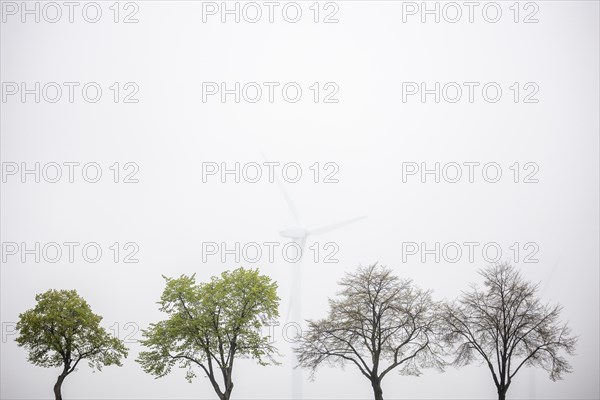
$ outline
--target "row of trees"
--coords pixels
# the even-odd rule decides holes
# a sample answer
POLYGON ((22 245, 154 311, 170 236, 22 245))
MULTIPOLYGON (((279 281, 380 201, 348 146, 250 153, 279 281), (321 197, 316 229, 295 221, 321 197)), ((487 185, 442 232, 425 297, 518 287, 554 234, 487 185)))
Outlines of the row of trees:
POLYGON ((548 372, 553 382, 572 370, 564 354, 573 355, 577 341, 566 324, 559 322, 561 305, 544 305, 537 296, 538 286, 526 281, 514 267, 505 264, 488 267, 480 271, 484 281, 483 288, 473 285, 453 302, 434 302, 430 292, 416 287, 410 279, 399 279, 388 269, 374 265, 347 275, 340 283, 342 289, 337 297, 329 301, 329 313, 326 318, 308 322, 308 330, 302 337, 296 350, 300 366, 310 369, 314 373, 324 363, 353 365, 371 382, 375 400, 383 400, 382 381, 395 368, 403 375, 420 375, 422 368, 432 367, 443 370, 446 365, 464 366, 478 359, 482 360, 490 372, 500 400, 504 400, 514 377, 523 366, 541 367, 548 372), (447 362, 446 356, 454 356, 447 362))
MULTIPOLYGON (((565 356, 574 354, 577 339, 559 319, 562 307, 543 304, 537 296, 538 286, 525 280, 517 269, 507 264, 491 266, 480 271, 484 281, 483 287, 473 285, 453 302, 434 302, 430 291, 420 289, 409 279, 400 279, 389 269, 375 264, 347 274, 339 283, 341 290, 330 301, 326 318, 306 321, 307 327, 294 348, 299 366, 311 370, 311 379, 321 365, 353 365, 371 383, 375 400, 383 400, 382 380, 395 369, 402 375, 420 375, 424 368, 444 369, 448 365, 463 366, 480 359, 489 369, 500 400, 504 399, 515 375, 525 366, 539 367, 548 371, 551 380, 561 379, 571 368, 565 356)), ((238 269, 212 278, 209 282, 197 283, 194 276, 182 276, 175 279, 168 278, 159 305, 166 318, 143 331, 142 345, 146 347, 136 360, 146 372, 157 377, 166 376, 175 365, 187 369, 186 377, 190 382, 199 371, 207 377, 220 400, 229 400, 234 386, 232 375, 235 360, 243 357, 255 359, 261 365, 275 363, 276 349, 267 337, 260 334, 260 328, 278 317, 277 284, 255 270, 238 269)), ((19 315, 17 343, 29 352, 28 361, 44 367, 61 367, 62 371, 54 387, 55 399, 62 399, 61 387, 64 380, 84 358, 92 368, 100 369, 105 365, 122 365, 122 359, 127 357, 127 349, 121 341, 108 334, 100 325, 101 319, 75 291, 50 290, 36 296, 37 306, 19 315)))

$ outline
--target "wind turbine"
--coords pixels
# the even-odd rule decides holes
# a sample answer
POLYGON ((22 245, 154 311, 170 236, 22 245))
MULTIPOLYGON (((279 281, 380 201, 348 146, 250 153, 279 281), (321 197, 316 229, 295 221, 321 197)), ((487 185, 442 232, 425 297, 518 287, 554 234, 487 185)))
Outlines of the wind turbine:
POLYGON ((300 246, 301 252, 299 260, 292 268, 292 282, 289 307, 286 322, 292 317, 292 321, 300 323, 301 317, 301 301, 297 298, 301 295, 302 285, 301 267, 304 259, 304 254, 308 237, 325 233, 332 231, 366 218, 366 216, 361 216, 331 224, 307 229, 300 219, 294 204, 282 185, 279 184, 281 190, 294 217, 296 225, 283 230, 279 232, 280 236, 294 240, 300 246))
MULTIPOLYGON (((291 274, 291 286, 288 310, 286 317, 286 323, 290 321, 300 324, 302 320, 302 303, 300 298, 302 294, 302 273, 301 269, 303 264, 305 247, 309 236, 323 234, 340 228, 367 217, 364 215, 339 222, 309 229, 303 223, 300 218, 299 214, 295 205, 282 183, 275 176, 275 181, 286 201, 295 221, 295 225, 279 232, 280 236, 291 239, 300 245, 301 253, 298 261, 292 265, 291 274)), ((296 368, 292 370, 292 399, 297 400, 302 399, 302 374, 300 370, 296 368)))

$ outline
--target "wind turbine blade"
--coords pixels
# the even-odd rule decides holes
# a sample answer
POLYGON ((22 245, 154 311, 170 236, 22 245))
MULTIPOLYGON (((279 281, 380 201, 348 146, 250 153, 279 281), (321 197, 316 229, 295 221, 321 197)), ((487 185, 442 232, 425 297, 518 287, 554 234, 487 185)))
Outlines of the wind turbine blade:
POLYGON ((291 198, 282 183, 276 178, 275 177, 275 182, 276 182, 286 201, 287 202, 291 212, 294 217, 296 223, 300 225, 301 225, 300 218, 297 210, 291 198))
POLYGON ((541 290, 540 294, 544 294, 548 286, 548 285, 553 278, 554 275, 560 262, 560 255, 556 260, 550 273, 547 277, 543 286, 541 289, 541 290))
POLYGON ((315 235, 320 234, 334 230, 353 223, 362 219, 366 218, 366 216, 359 216, 361 217, 356 217, 348 220, 333 224, 320 227, 314 229, 310 229, 308 230, 308 234, 315 235))
POLYGON ((305 248, 308 236, 308 234, 301 239, 299 243, 301 248, 301 253, 300 260, 299 262, 301 263, 304 257, 305 248))
MULTIPOLYGON (((278 178, 276 174, 274 174, 274 181, 277 185, 279 189, 282 193, 297 224, 301 226, 299 215, 296 207, 281 181, 278 178)), ((265 155, 265 154, 261 152, 263 158, 266 162, 270 162, 265 155)))

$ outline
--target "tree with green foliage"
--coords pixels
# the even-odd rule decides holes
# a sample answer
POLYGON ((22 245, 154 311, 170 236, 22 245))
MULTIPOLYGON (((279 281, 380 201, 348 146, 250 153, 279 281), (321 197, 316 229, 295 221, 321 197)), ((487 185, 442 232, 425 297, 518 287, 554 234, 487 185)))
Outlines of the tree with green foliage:
POLYGON ((102 366, 115 365, 121 366, 121 359, 127 356, 128 350, 121 341, 108 333, 100 324, 102 317, 93 313, 88 303, 73 290, 50 290, 35 296, 37 303, 34 308, 26 311, 19 315, 19 320, 16 327, 19 333, 16 342, 28 351, 28 361, 35 365, 43 367, 63 367, 54 387, 55 400, 62 400, 61 388, 64 379, 75 370, 80 361, 85 359, 91 368, 101 370, 102 366))
POLYGON ((206 374, 219 398, 223 400, 229 400, 233 387, 232 375, 235 358, 243 357, 255 359, 262 365, 274 363, 275 348, 270 344, 268 338, 260 335, 260 329, 267 321, 278 317, 279 299, 277 295, 277 284, 267 276, 259 274, 259 270, 249 270, 239 268, 233 271, 227 271, 205 283, 196 283, 195 275, 189 276, 183 275, 175 279, 165 277, 166 285, 160 300, 160 310, 168 315, 167 319, 150 325, 149 329, 143 331, 144 338, 140 342, 150 350, 139 353, 138 360, 145 372, 160 377, 167 375, 175 365, 187 369, 186 379, 191 382, 196 375, 193 367, 198 367, 206 374))

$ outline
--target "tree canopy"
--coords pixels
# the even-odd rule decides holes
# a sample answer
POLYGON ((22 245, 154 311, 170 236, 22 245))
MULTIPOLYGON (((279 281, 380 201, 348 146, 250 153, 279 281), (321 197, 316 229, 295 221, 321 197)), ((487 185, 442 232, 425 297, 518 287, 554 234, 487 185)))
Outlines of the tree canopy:
POLYGON ((61 399, 61 386, 66 376, 73 372, 81 360, 86 360, 90 367, 101 370, 103 366, 114 365, 121 366, 121 359, 127 356, 127 349, 121 341, 108 333, 100 324, 102 317, 93 313, 88 303, 73 290, 50 290, 35 296, 37 303, 34 308, 26 311, 19 316, 19 320, 16 327, 19 333, 16 342, 28 351, 28 361, 35 365, 43 367, 63 367, 54 389, 56 399, 61 399))
POLYGON ((548 371, 551 380, 561 379, 564 373, 572 372, 570 365, 562 353, 570 355, 574 354, 577 338, 572 336, 568 325, 559 321, 562 306, 543 304, 537 296, 538 286, 526 281, 518 270, 509 264, 498 264, 479 271, 484 281, 483 289, 472 284, 470 291, 464 292, 455 303, 445 307, 446 335, 447 342, 455 346, 455 365, 460 366, 468 364, 477 358, 481 358, 490 371, 500 399, 504 399, 513 379, 523 366, 540 367, 548 371))
POLYGON ((384 399, 380 381, 390 372, 396 369, 402 374, 419 375, 423 367, 436 367, 441 369, 444 363, 441 357, 443 350, 437 339, 439 319, 438 314, 439 305, 433 301, 429 291, 422 290, 415 286, 411 280, 397 278, 391 270, 374 264, 368 267, 360 267, 356 272, 347 274, 340 282, 341 290, 336 298, 329 300, 329 314, 322 320, 308 321, 308 328, 299 341, 299 346, 295 349, 300 366, 311 370, 312 377, 319 366, 325 363, 336 365, 350 364, 357 368, 371 383, 376 400, 384 399))
POLYGON ((233 388, 232 374, 235 358, 248 357, 257 360, 259 364, 264 365, 274 361, 275 348, 260 333, 260 328, 268 321, 278 316, 279 297, 277 295, 277 284, 267 276, 259 274, 259 270, 249 270, 239 268, 233 271, 227 271, 205 283, 196 283, 195 275, 189 276, 183 275, 175 279, 165 277, 166 285, 159 302, 161 311, 167 314, 167 319, 150 325, 149 329, 143 331, 144 339, 140 342, 150 350, 141 352, 137 360, 142 366, 145 372, 161 377, 167 375, 175 365, 187 369, 186 378, 191 381, 196 375, 197 367, 207 376, 219 398, 223 400, 229 399, 233 388))

